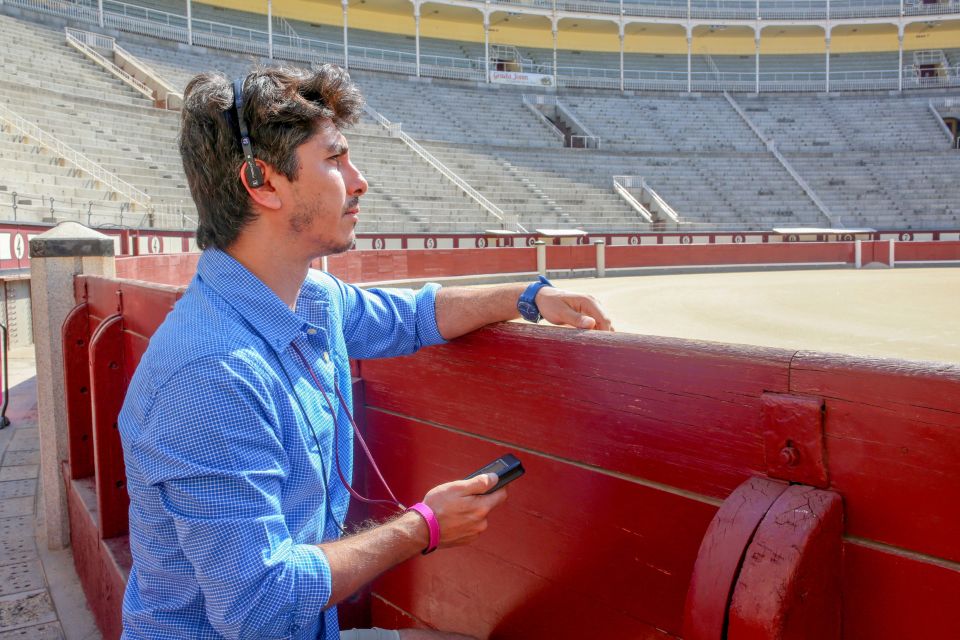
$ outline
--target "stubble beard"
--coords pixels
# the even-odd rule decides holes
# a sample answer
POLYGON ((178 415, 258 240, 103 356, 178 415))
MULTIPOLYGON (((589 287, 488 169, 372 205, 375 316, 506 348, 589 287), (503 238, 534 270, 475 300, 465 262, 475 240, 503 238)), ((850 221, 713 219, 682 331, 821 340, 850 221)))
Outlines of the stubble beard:
MULTIPOLYGON (((296 214, 291 217, 290 222, 291 231, 296 235, 303 233, 311 227, 315 220, 320 217, 320 203, 303 203, 296 214)), ((348 239, 340 243, 329 241, 320 246, 320 256, 334 255, 346 252, 355 245, 355 234, 351 231, 348 239)), ((341 213, 343 217, 344 211, 357 207, 360 198, 354 197, 346 203, 341 213)))

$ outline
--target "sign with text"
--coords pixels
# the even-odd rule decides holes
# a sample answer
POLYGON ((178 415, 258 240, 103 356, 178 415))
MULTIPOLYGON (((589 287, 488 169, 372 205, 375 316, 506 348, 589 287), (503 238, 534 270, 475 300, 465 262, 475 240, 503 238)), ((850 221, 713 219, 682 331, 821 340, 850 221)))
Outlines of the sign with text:
POLYGON ((553 77, 549 75, 531 73, 508 71, 490 71, 490 82, 531 86, 548 87, 554 87, 553 77))

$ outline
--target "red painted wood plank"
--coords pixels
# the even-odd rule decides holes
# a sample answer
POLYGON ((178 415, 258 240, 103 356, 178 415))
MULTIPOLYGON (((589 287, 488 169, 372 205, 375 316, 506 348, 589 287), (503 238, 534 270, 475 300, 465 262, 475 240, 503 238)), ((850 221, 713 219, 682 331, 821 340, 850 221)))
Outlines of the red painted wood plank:
POLYGON ((727 614, 733 589, 747 548, 764 516, 788 484, 754 476, 741 485, 724 501, 711 523, 701 543, 686 599, 684 611, 683 636, 686 640, 722 640, 725 636, 727 614))
POLYGON ((792 485, 783 492, 764 517, 747 550, 730 603, 730 618, 727 630, 727 640, 839 640, 841 627, 840 584, 843 523, 843 504, 838 494, 802 485, 792 485))
POLYGON ((832 489, 844 495, 848 533, 954 561, 960 560, 960 510, 947 507, 956 503, 960 477, 960 412, 960 366, 955 365, 858 358, 802 352, 795 359, 791 375, 792 392, 819 395, 826 399, 825 436, 832 489))
POLYGON ((122 282, 119 286, 121 294, 122 313, 124 317, 124 331, 134 333, 144 338, 149 338, 164 320, 184 291, 185 288, 159 284, 152 284, 133 282, 122 282))
MULTIPOLYGON (((599 633, 621 629, 611 637, 650 637, 655 627, 679 634, 685 595, 700 541, 717 508, 709 503, 533 453, 515 450, 527 469, 526 475, 511 486, 509 501, 492 515, 488 531, 470 548, 443 551, 395 570, 376 584, 375 592, 434 627, 445 628, 458 621, 468 625, 471 632, 483 636, 495 630, 500 637, 569 637, 572 627, 584 632, 595 621, 599 633), (468 585, 462 581, 465 575, 474 576, 468 585), (557 616, 556 611, 569 611, 571 615, 557 616)), ((465 476, 510 448, 368 408, 365 412, 370 445, 379 465, 402 502, 418 501, 431 486, 465 476)))
POLYGON ((792 352, 638 336, 616 335, 509 324, 478 332, 451 345, 427 349, 410 358, 363 362, 367 404, 448 425, 527 448, 685 489, 724 498, 749 476, 764 470, 760 397, 764 390, 785 390, 787 365, 792 352))
POLYGON ((900 640, 908 638, 956 638, 958 630, 956 618, 957 604, 960 600, 960 565, 939 562, 918 556, 868 547, 856 541, 846 540, 843 549, 843 597, 844 638, 848 640, 900 640))
POLYGON ((546 246, 546 260, 547 268, 551 270, 564 269, 591 269, 596 267, 596 249, 590 245, 582 245, 578 246, 546 246))
POLYGON ((896 262, 905 261, 960 260, 960 241, 917 241, 913 242, 900 242, 896 244, 895 257, 896 262))
POLYGON ((607 268, 688 266, 695 265, 752 264, 812 263, 833 262, 853 263, 854 259, 854 243, 842 243, 795 243, 735 244, 671 245, 614 246, 607 247, 605 257, 607 268))
POLYGON ((68 315, 62 328, 65 400, 68 428, 69 461, 73 479, 88 477, 94 474, 93 435, 90 384, 89 351, 89 320, 87 316, 88 305, 84 303, 76 306, 68 315))
POLYGON ((118 640, 122 632, 121 606, 125 583, 122 575, 114 570, 104 557, 104 549, 101 543, 94 514, 90 510, 84 495, 91 500, 94 489, 91 479, 71 480, 69 465, 64 465, 63 473, 67 486, 67 505, 71 526, 70 532, 73 561, 85 595, 99 629, 106 640, 118 640))
POLYGON ((116 261, 116 274, 118 278, 143 281, 180 287, 186 286, 190 281, 195 273, 200 254, 196 252, 192 253, 148 255, 118 257, 116 261))
POLYGON ((125 534, 127 530, 129 498, 126 489, 126 481, 121 442, 117 425, 117 418, 122 404, 128 381, 125 372, 122 333, 122 317, 118 315, 107 319, 99 327, 91 339, 90 352, 90 367, 93 427, 94 455, 99 521, 98 526, 102 539, 125 534))
POLYGON ((89 306, 88 313, 91 319, 91 335, 95 332, 96 328, 103 319, 116 314, 121 310, 119 294, 120 284, 118 280, 95 276, 77 276, 83 282, 85 287, 86 301, 89 306))

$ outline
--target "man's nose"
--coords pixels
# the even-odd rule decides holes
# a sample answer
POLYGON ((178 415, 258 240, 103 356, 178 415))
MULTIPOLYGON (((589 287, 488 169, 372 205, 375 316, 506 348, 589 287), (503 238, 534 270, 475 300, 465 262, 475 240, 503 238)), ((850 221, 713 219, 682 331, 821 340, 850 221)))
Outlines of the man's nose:
POLYGON ((351 162, 349 165, 350 171, 348 177, 347 191, 350 195, 357 196, 362 196, 368 191, 368 183, 357 167, 351 162))

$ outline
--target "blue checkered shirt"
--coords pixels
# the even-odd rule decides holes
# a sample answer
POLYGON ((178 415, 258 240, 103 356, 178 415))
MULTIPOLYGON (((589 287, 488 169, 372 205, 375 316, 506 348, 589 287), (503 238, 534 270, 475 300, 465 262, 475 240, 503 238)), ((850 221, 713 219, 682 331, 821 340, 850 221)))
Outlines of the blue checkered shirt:
POLYGON ((334 640, 340 636, 335 607, 326 608, 331 594, 331 571, 318 542, 336 540, 350 500, 333 464, 333 447, 337 445, 344 475, 352 478, 352 431, 347 417, 332 394, 339 427, 335 445, 333 417, 292 345, 299 347, 329 395, 335 383, 351 406, 351 379, 348 357, 369 358, 409 354, 426 345, 442 343, 434 312, 437 284, 419 290, 361 290, 320 272, 310 272, 292 312, 274 292, 225 252, 208 248, 200 258, 195 279, 154 335, 133 377, 119 419, 130 496, 129 529, 133 564, 123 602, 123 638, 320 638, 334 640))

